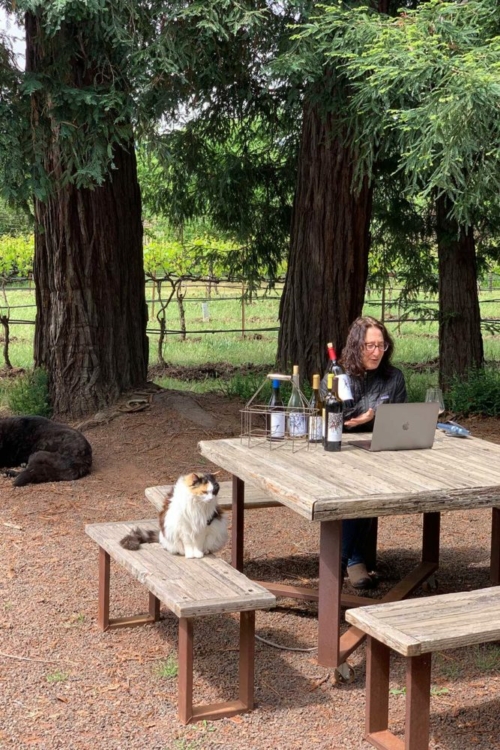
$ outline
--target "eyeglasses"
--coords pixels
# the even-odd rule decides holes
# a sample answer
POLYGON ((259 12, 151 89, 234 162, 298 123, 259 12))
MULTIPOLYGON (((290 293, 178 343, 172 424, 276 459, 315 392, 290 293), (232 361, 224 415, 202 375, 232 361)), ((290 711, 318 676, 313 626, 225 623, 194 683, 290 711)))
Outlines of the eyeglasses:
POLYGON ((376 343, 374 342, 364 343, 365 350, 369 352, 374 352, 376 348, 380 351, 384 351, 385 352, 388 350, 389 346, 388 342, 376 343))

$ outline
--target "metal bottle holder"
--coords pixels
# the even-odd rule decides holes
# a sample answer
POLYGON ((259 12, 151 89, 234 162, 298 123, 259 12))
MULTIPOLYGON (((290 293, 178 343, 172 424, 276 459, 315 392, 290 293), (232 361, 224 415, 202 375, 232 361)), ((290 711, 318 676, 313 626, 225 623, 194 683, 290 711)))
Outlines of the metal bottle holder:
POLYGON ((269 373, 246 405, 241 411, 241 441, 246 440, 249 448, 259 445, 267 445, 269 449, 273 449, 291 445, 292 451, 316 446, 318 444, 309 443, 308 436, 309 417, 317 413, 316 409, 310 408, 306 398, 299 387, 297 387, 302 406, 300 408, 284 406, 279 410, 285 413, 285 433, 283 438, 275 438, 271 436, 270 425, 270 415, 276 411, 260 401, 259 396, 268 381, 276 380, 288 383, 292 381, 292 376, 275 373, 269 373), (290 419, 298 414, 303 415, 306 423, 305 434, 300 436, 295 435, 292 429, 290 433, 290 419))

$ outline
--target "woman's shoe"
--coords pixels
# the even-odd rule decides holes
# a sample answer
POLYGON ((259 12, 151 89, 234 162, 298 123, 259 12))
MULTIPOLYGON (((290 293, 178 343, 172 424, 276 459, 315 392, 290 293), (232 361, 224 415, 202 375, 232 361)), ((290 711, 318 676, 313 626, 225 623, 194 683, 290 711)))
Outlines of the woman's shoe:
POLYGON ((349 566, 347 570, 349 581, 352 587, 356 589, 361 589, 372 588, 376 585, 376 581, 370 576, 364 563, 360 563, 349 566))

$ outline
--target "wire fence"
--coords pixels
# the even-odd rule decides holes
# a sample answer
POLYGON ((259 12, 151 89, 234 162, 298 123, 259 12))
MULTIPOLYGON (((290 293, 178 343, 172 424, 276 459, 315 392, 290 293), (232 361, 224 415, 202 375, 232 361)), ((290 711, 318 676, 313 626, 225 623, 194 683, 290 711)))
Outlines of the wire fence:
MULTIPOLYGON (((248 290, 244 284, 223 280, 203 279, 189 284, 189 291, 194 291, 211 284, 210 294, 190 296, 186 293, 182 298, 182 305, 200 304, 203 323, 209 323, 211 319, 210 309, 213 305, 217 307, 220 303, 237 302, 241 310, 241 326, 228 328, 210 327, 184 329, 174 326, 161 328, 151 324, 147 326, 147 333, 151 335, 175 336, 212 335, 234 333, 244 336, 248 333, 257 334, 262 333, 279 332, 280 325, 249 327, 246 320, 246 311, 249 305, 269 301, 279 302, 282 295, 278 292, 283 285, 282 281, 270 289, 268 285, 263 290, 248 290), (234 293, 227 296, 221 293, 224 289, 234 293), (235 286, 242 290, 238 294, 234 294, 235 286)), ((381 297, 372 297, 373 291, 367 291, 365 306, 380 308, 379 318, 388 326, 400 326, 406 323, 420 324, 438 322, 438 303, 436 299, 425 298, 412 300, 411 305, 429 308, 429 315, 411 315, 412 307, 406 308, 406 314, 398 298, 401 287, 390 287, 390 295, 385 294, 381 297), (397 315, 391 314, 396 309, 397 315)), ((13 285, 4 283, 0 297, 0 317, 5 317, 9 325, 36 325, 34 320, 10 317, 10 310, 16 310, 37 308, 35 303, 23 304, 10 304, 6 295, 16 292, 23 292, 34 295, 34 289, 30 279, 16 278, 13 285), (30 286, 19 286, 23 281, 28 282, 30 286)), ((166 317, 169 307, 162 307, 162 301, 155 292, 157 285, 149 280, 146 284, 146 300, 150 314, 150 324, 158 315, 166 317)), ((482 327, 500 326, 500 317, 489 316, 481 318, 482 327)), ((481 298, 480 305, 500 304, 500 297, 491 299, 481 298)), ((480 298, 483 291, 492 292, 496 290, 496 283, 500 284, 500 276, 485 289, 480 291, 480 298)), ((177 298, 173 297, 169 304, 173 306, 177 298)))

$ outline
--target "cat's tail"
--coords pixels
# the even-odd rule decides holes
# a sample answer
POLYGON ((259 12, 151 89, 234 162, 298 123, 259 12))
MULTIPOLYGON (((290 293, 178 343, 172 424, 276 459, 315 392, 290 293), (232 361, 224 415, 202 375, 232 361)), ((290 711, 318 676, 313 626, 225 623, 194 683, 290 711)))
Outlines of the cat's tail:
POLYGON ((120 540, 120 545, 126 549, 135 551, 140 549, 141 543, 154 543, 159 541, 159 534, 158 530, 144 530, 137 527, 120 540))

